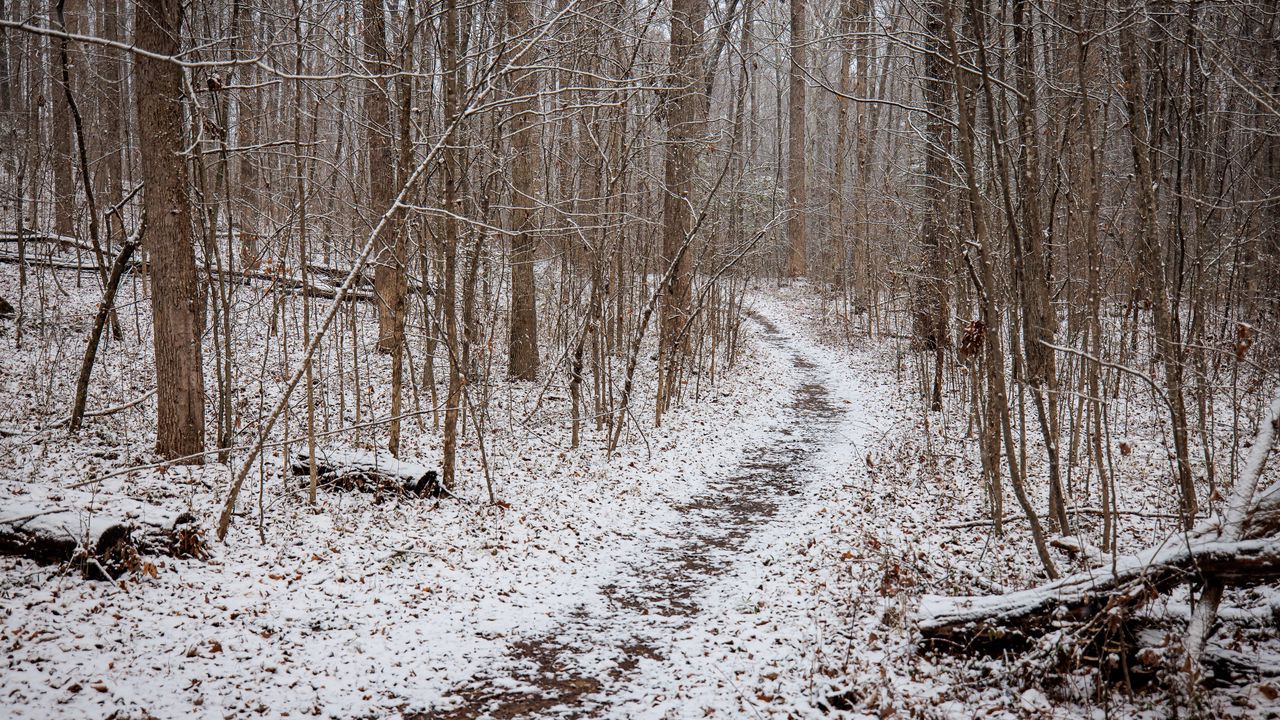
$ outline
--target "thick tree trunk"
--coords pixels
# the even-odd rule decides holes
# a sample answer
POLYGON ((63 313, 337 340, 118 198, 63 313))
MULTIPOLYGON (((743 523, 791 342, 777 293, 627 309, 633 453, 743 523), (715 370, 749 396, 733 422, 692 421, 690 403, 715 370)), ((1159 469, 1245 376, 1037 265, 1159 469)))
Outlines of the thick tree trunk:
POLYGON ((925 170, 924 185, 926 209, 921 231, 924 272, 917 282, 916 304, 918 340, 924 352, 933 355, 934 371, 930 399, 931 409, 942 410, 942 386, 945 351, 950 342, 946 270, 947 234, 947 176, 950 172, 949 151, 952 133, 945 120, 948 94, 948 69, 942 53, 943 22, 941 6, 935 2, 927 6, 924 100, 930 114, 926 122, 925 170))
POLYGON ((925 639, 958 642, 968 649, 976 645, 999 648, 1017 647, 1029 637, 1049 631, 1058 622, 1085 624, 1101 614, 1129 613, 1157 594, 1195 579, 1199 575, 1211 575, 1226 584, 1248 584, 1280 577, 1280 542, 1275 537, 1231 542, 1203 539, 1186 542, 1182 535, 1163 542, 1158 550, 1118 559, 1115 571, 1107 567, 1074 574, 1047 585, 1004 595, 977 597, 953 597, 925 596, 918 612, 918 626, 925 639))
POLYGON ((0 555, 22 557, 41 564, 74 562, 89 579, 109 580, 128 572, 147 572, 144 557, 160 555, 181 558, 206 558, 206 551, 202 535, 194 517, 184 511, 144 504, 125 497, 86 494, 77 492, 57 500, 47 497, 42 488, 35 488, 26 501, 8 504, 0 518, 0 555))
MULTIPOLYGON (((537 172, 541 154, 538 148, 538 130, 535 122, 538 109, 537 79, 534 71, 521 69, 512 73, 511 94, 515 99, 511 107, 510 131, 511 139, 512 226, 516 232, 512 239, 510 260, 511 290, 509 352, 509 377, 516 380, 533 380, 538 376, 539 358, 534 263, 536 256, 537 240, 533 237, 535 200, 537 189, 537 172)), ((507 4, 508 20, 508 43, 515 42, 535 27, 532 11, 533 0, 510 0, 507 4)))
MULTIPOLYGON (((142 171, 145 184, 144 205, 149 225, 144 247, 150 256, 152 283, 151 303, 154 319, 154 344, 157 390, 157 453, 165 458, 201 463, 204 446, 204 399, 201 340, 204 321, 196 268, 184 152, 181 66, 141 55, 135 59, 135 88, 140 134, 148 140, 141 144, 142 171)), ((178 0, 141 0, 138 7, 135 40, 140 48, 166 56, 178 53, 183 10, 178 0)))
POLYGON ((665 192, 663 198, 663 223, 662 270, 676 266, 661 291, 662 311, 661 319, 659 365, 662 371, 657 409, 659 422, 673 388, 674 375, 687 341, 686 324, 689 318, 693 254, 684 251, 693 231, 693 183, 698 155, 697 145, 703 134, 704 103, 701 43, 706 11, 706 0, 674 0, 672 5, 669 69, 669 96, 667 100, 667 144, 665 150, 665 192))
POLYGON ((806 151, 806 66, 807 42, 804 0, 790 0, 790 64, 788 102, 788 201, 787 242, 788 246, 787 273, 789 277, 801 277, 807 274, 806 245, 807 164, 806 151))
MULTIPOLYGON (((396 195, 394 186, 395 168, 390 121, 390 101, 385 77, 369 80, 364 97, 371 206, 383 213, 391 204, 396 195)), ((403 311, 404 257, 395 222, 389 223, 379 234, 375 248, 375 292, 378 297, 379 323, 378 350, 393 354, 398 348, 403 311)), ((392 71, 386 40, 384 0, 363 0, 362 10, 364 26, 363 39, 367 70, 372 74, 384 76, 392 71)))
MULTIPOLYGON (((442 242, 443 266, 442 294, 439 300, 444 327, 444 343, 448 357, 448 384, 444 408, 443 451, 441 481, 445 489, 451 492, 456 486, 456 457, 458 442, 458 422, 464 382, 457 311, 458 221, 451 216, 445 216, 442 242)), ((459 31, 459 10, 456 0, 446 0, 443 17, 443 61, 444 119, 447 128, 443 156, 443 204, 450 212, 456 212, 461 201, 462 149, 457 146, 460 134, 457 126, 461 114, 462 64, 459 31)))
MULTIPOLYGON (((52 100, 52 148, 54 232, 59 235, 71 237, 74 233, 74 212, 75 194, 73 172, 72 127, 71 112, 66 95, 58 85, 59 81, 55 79, 52 100)), ((59 56, 61 42, 57 39, 50 39, 48 65, 51 77, 58 77, 59 56)), ((50 15, 56 19, 58 0, 50 0, 50 15)))

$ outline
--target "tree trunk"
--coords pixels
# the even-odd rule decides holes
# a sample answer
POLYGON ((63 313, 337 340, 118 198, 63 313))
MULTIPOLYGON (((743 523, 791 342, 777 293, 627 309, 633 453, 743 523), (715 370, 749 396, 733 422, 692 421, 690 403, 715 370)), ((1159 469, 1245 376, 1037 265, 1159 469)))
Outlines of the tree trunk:
MULTIPOLYGON (((105 173, 103 207, 109 207, 120 201, 124 194, 123 185, 125 154, 121 129, 124 98, 123 89, 125 60, 122 53, 110 53, 99 59, 103 88, 101 109, 98 115, 102 146, 105 156, 102 161, 105 173)), ((102 12, 102 28, 105 39, 119 42, 125 39, 121 26, 121 19, 123 15, 123 0, 105 0, 102 12)), ((107 222, 108 239, 107 246, 110 251, 111 221, 107 222)))
MULTIPOLYGON (((364 98, 364 111, 367 124, 366 132, 369 160, 369 183, 372 206, 381 212, 390 206, 394 198, 395 160, 391 141, 390 102, 386 78, 377 78, 369 81, 364 98)), ((404 282, 404 259, 395 223, 388 223, 377 239, 375 247, 375 293, 378 297, 379 336, 377 346, 381 352, 397 353, 399 335, 398 328, 402 321, 403 307, 401 287, 404 282)), ((362 8, 364 24, 363 41, 367 70, 372 74, 384 76, 392 71, 386 40, 384 0, 363 0, 362 8)))
POLYGON ((917 335, 923 351, 933 355, 934 371, 929 400, 931 409, 942 410, 942 384, 945 349, 949 343, 949 314, 946 289, 947 175, 951 172, 948 157, 951 135, 945 117, 948 94, 947 66, 942 54, 943 23, 940 5, 932 2, 927 8, 927 21, 924 99, 929 115, 926 121, 925 173, 924 182, 926 209, 921 231, 924 259, 922 276, 917 282, 917 335))
MULTIPOLYGON (((985 328, 984 357, 988 383, 988 401, 999 415, 999 430, 1004 442, 1010 482, 1016 498, 1028 519, 1035 548, 1047 575, 1055 579, 1058 574, 1046 545, 1043 530, 1038 517, 1026 494, 1014 444, 1005 378, 1005 359, 1001 329, 1001 312, 995 295, 997 289, 984 205, 981 197, 975 149, 974 108, 970 101, 971 93, 966 86, 954 24, 953 6, 947 1, 944 19, 957 93, 960 158, 964 166, 971 227, 978 250, 982 322, 985 328)), ((979 66, 986 69, 986 54, 974 0, 969 0, 969 7, 979 52, 979 66)))
POLYGON ((85 414, 89 384, 103 330, 114 304, 114 300, 122 277, 129 266, 131 257, 144 231, 141 227, 137 237, 125 240, 113 264, 90 332, 78 377, 69 424, 69 429, 73 434, 79 430, 85 414))
MULTIPOLYGON (((441 481, 445 489, 452 492, 456 486, 456 461, 459 406, 462 402, 463 382, 457 310, 458 221, 450 214, 444 219, 442 295, 440 301, 444 325, 444 343, 448 357, 448 386, 445 402, 441 481)), ((461 100, 462 65, 457 0, 446 0, 443 18, 444 121, 447 129, 443 153, 443 206, 451 212, 456 212, 461 201, 462 149, 458 147, 461 100)))
MULTIPOLYGON (((73 161, 71 115, 66 93, 62 92, 56 79, 53 87, 52 110, 52 148, 54 233, 68 237, 74 234, 74 215, 75 191, 72 165, 73 161)), ((61 41, 55 38, 50 41, 50 53, 47 63, 51 76, 58 77, 57 70, 61 41)), ((50 15, 57 18, 58 0, 51 0, 50 15)))
POLYGON ((685 326, 688 321, 692 276, 692 254, 684 251, 693 230, 693 182, 698 154, 697 144, 702 138, 705 96, 703 92, 701 40, 706 12, 706 0, 673 0, 671 22, 669 97, 667 101, 667 143, 665 151, 665 192, 663 196, 663 225, 662 270, 676 265, 661 292, 662 308, 660 335, 659 367, 662 373, 657 408, 658 421, 673 388, 674 375, 687 341, 685 326))
MULTIPOLYGON (((515 99, 511 107, 510 131, 511 141, 512 225, 515 231, 512 240, 510 260, 511 290, 509 352, 509 378, 516 380, 533 380, 538 376, 539 360, 534 263, 536 256, 537 240, 533 237, 535 197, 537 190, 537 168, 540 164, 539 133, 535 123, 538 108, 537 79, 534 71, 522 69, 512 73, 511 94, 515 99)), ((532 7, 533 0, 509 0, 507 4, 508 20, 508 44, 534 30, 532 7)))
MULTIPOLYGON (((183 155, 182 67, 170 62, 140 55, 135 59, 135 89, 140 135, 148 140, 141 144, 142 175, 145 183, 144 206, 149 225, 144 247, 150 256, 152 284, 151 301, 154 320, 153 338, 157 388, 157 454, 167 459, 201 463, 204 446, 204 398, 201 343, 204 322, 192 237, 191 211, 187 190, 187 170, 183 155)), ((178 53, 183 11, 178 0, 141 0, 138 7, 135 42, 144 50, 168 56, 178 53)))
POLYGON ((1061 533, 1068 534, 1070 529, 1060 471, 1059 428, 1057 413, 1057 380, 1055 351, 1049 346, 1055 342, 1057 319, 1052 303, 1046 243, 1041 215, 1039 152, 1038 147, 1034 36, 1032 16, 1025 0, 1017 0, 1014 5, 1014 38, 1017 49, 1017 86, 1021 94, 1018 117, 1021 150, 1017 160, 1022 205, 1020 241, 1023 247, 1017 248, 1021 269, 1023 343, 1027 382, 1032 385, 1034 402, 1048 457, 1050 517, 1061 533))
POLYGON ((1183 356, 1177 308, 1170 305, 1167 283, 1164 247, 1161 241, 1157 200, 1155 171, 1153 167, 1153 137, 1149 124, 1145 79, 1139 67, 1135 48, 1136 38, 1129 37, 1122 41, 1122 69, 1128 113, 1139 220, 1139 266, 1144 269, 1148 295, 1151 303, 1158 353, 1164 369, 1177 468, 1177 485, 1180 495, 1184 526, 1190 528, 1199 509, 1189 463, 1187 417, 1183 389, 1183 356))
POLYGON ((838 29, 842 36, 839 41, 838 66, 839 94, 836 98, 836 130, 833 181, 830 191, 830 209, 831 219, 827 240, 832 252, 839 253, 839 282, 842 288, 848 287, 850 273, 847 264, 848 224, 846 214, 846 193, 849 146, 849 116, 850 96, 853 92, 850 65, 853 57, 854 3, 858 0, 841 0, 838 29))
POLYGON ((806 220, 805 207, 807 203, 806 120, 806 51, 805 0, 790 0, 790 64, 788 106, 788 207, 787 236, 788 246, 787 273, 789 277, 801 277, 807 274, 806 257, 806 220))

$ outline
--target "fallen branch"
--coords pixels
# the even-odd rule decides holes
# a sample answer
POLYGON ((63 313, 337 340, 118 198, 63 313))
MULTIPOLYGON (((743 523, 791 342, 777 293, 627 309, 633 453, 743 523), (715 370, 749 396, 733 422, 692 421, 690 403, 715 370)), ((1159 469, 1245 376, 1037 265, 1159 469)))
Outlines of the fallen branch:
MULTIPOLYGON (((218 279, 233 283, 246 284, 254 281, 270 283, 279 288, 300 293, 304 296, 332 300, 338 297, 337 289, 329 285, 321 283, 304 283, 300 277, 256 270, 228 271, 209 268, 208 272, 218 279)), ((98 273, 97 267, 72 260, 63 260, 52 257, 28 257, 20 261, 29 267, 45 267, 53 269, 98 273)), ((350 301, 371 302, 375 299, 372 291, 351 290, 343 295, 342 300, 350 301)), ((138 270, 145 265, 145 261, 135 258, 128 261, 122 272, 132 272, 138 270)), ((18 256, 0 252, 0 263, 20 263, 18 256)))
POLYGON ((996 596, 974 597, 925 596, 917 614, 921 636, 930 641, 944 640, 1009 647, 1055 627, 1090 622, 1101 614, 1125 615, 1149 599, 1189 581, 1204 581, 1207 589, 1217 588, 1216 597, 1203 598, 1192 621, 1188 646, 1193 656, 1197 656, 1209 634, 1222 588, 1280 578, 1280 483, 1255 493, 1265 460, 1277 438, 1276 426, 1280 421, 1280 392, 1261 422, 1248 462, 1227 505, 1225 518, 1206 521, 1189 531, 1175 533, 1159 545, 1138 554, 1115 559, 1110 567, 1081 572, 1035 588, 996 596))
POLYGON ((202 534, 190 513, 140 505, 121 499, 119 506, 90 511, 63 504, 44 506, 16 503, 9 508, 14 512, 0 520, 0 554, 25 558, 41 564, 71 563, 79 567, 88 579, 113 579, 127 572, 147 572, 149 564, 142 557, 161 555, 180 558, 192 557, 203 559, 207 557, 202 534))
POLYGON ((89 385, 102 333, 114 308, 115 298, 122 277, 136 248, 140 246, 142 238, 145 233, 146 217, 144 213, 135 233, 125 241, 119 253, 112 264, 105 286, 103 298, 99 304, 97 313, 87 343, 78 377, 72 412, 69 421, 69 426, 72 433, 79 431, 85 415, 89 385))
MULTIPOLYGON (((438 472, 422 464, 400 460, 384 451, 369 452, 316 449, 315 462, 318 478, 328 485, 339 490, 430 497, 441 497, 447 495, 439 481, 438 472)), ((293 454, 291 468, 295 476, 306 476, 309 482, 311 458, 306 451, 293 454)))
POLYGON ((918 614, 918 625, 923 637, 930 640, 947 640, 1006 646, 1018 645, 1028 637, 1067 623, 1083 623, 1103 612, 1113 613, 1135 609, 1151 597, 1208 573, 1233 586, 1280 577, 1280 539, 1272 538, 1222 542, 1204 537, 1187 544, 1180 535, 1172 537, 1172 545, 1121 559, 1114 569, 1081 572, 1037 588, 995 596, 973 597, 924 596, 918 614))

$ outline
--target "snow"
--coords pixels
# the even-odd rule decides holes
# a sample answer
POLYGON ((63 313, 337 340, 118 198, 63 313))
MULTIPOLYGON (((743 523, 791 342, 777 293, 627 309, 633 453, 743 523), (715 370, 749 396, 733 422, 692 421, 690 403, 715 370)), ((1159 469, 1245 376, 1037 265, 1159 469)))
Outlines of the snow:
MULTIPOLYGON (((252 713, 303 715, 319 707, 327 716, 344 717, 448 706, 451 690, 504 656, 511 638, 553 628, 556 616, 586 600, 601 601, 600 587, 633 557, 631 542, 678 526, 677 503, 686 501, 764 431, 769 419, 751 410, 779 404, 785 392, 777 388, 778 359, 764 355, 744 358, 735 374, 721 383, 714 398, 673 412, 644 442, 633 441, 608 463, 598 448, 573 452, 500 427, 493 429, 491 454, 502 505, 389 498, 375 505, 356 495, 324 494, 316 512, 269 481, 265 545, 256 537, 256 498, 246 497, 227 545, 215 545, 212 562, 162 560, 159 578, 127 582, 117 591, 5 558, 4 641, 11 648, 0 689, 7 716, 42 716, 52 706, 64 717, 101 717, 113 711, 169 717, 252 713)), ((225 470, 213 466, 137 473, 107 483, 156 502, 190 506, 209 522, 216 494, 225 488, 225 470)), ((387 461, 383 457, 353 450, 341 459, 387 461)), ((474 479, 474 455, 462 463, 474 479)), ((405 463, 398 468, 413 473, 424 466, 405 463)), ((413 451, 418 457, 432 457, 428 448, 413 451)), ((6 480, 5 496, 17 490, 6 480)))
MULTIPOLYGON (((374 469, 383 474, 406 478, 419 478, 431 469, 428 465, 418 462, 397 458, 384 450, 361 450, 357 449, 316 447, 316 460, 336 466, 374 469)), ((309 456, 304 450, 294 454, 295 459, 305 459, 309 456)))
MULTIPOLYGON (((211 543, 210 561, 161 559, 158 576, 95 584, 20 560, 0 558, 0 715, 17 718, 188 717, 413 717, 414 713, 473 716, 525 698, 548 700, 535 714, 641 718, 728 717, 1097 717, 1100 708, 1085 677, 1074 700, 1020 676, 1017 664, 998 659, 935 656, 920 650, 914 616, 942 610, 934 596, 1028 588, 1041 583, 1026 531, 1011 516, 1006 537, 990 536, 973 453, 964 447, 963 418, 927 416, 919 408, 901 346, 832 336, 820 301, 794 289, 755 295, 751 310, 778 330, 748 320, 742 358, 718 382, 664 416, 661 429, 637 422, 612 460, 589 423, 583 447, 569 448, 566 403, 539 388, 504 384, 491 389, 495 418, 485 440, 499 505, 486 503, 477 447, 462 447, 460 501, 321 491, 316 508, 282 471, 302 443, 279 449, 249 478, 226 544, 211 543), (536 421, 526 412, 541 401, 546 409, 536 421)), ((228 484, 229 467, 153 467, 72 491, 68 485, 150 462, 149 402, 97 420, 75 441, 43 430, 70 394, 60 371, 49 388, 34 382, 34 362, 74 367, 78 317, 91 305, 88 291, 49 313, 66 326, 63 350, 34 344, 0 359, 0 380, 14 398, 0 424, 22 431, 0 447, 14 471, 0 476, 1 517, 18 517, 54 502, 80 518, 114 502, 195 513, 208 529, 228 484)), ((438 449, 429 421, 405 423, 405 460, 376 451, 371 435, 341 434, 341 447, 324 447, 328 461, 372 464, 416 477, 435 467, 438 449)), ((148 338, 111 346, 96 377, 91 407, 109 407, 145 394, 148 338)), ((287 364, 272 355, 264 376, 243 381, 250 408, 270 407, 287 364)), ((1223 716, 1266 712, 1265 692, 1254 682, 1237 695, 1214 698, 1223 716)), ((1122 546, 1131 553, 1170 529, 1161 520, 1122 527, 1122 546)), ((1135 482, 1121 497, 1135 512, 1168 508, 1162 493, 1135 482)), ((1155 715, 1144 700, 1111 699, 1110 717, 1155 715)), ((1142 476, 1144 443, 1119 463, 1122 478, 1142 476)), ((1242 639, 1251 654, 1276 651, 1273 638, 1242 639)), ((387 407, 385 387, 371 382, 371 415, 387 407)), ((338 373, 340 359, 320 358, 316 372, 338 373)), ((369 374, 385 377, 385 361, 373 354, 369 374)), ((236 352, 260 352, 257 338, 236 352)))

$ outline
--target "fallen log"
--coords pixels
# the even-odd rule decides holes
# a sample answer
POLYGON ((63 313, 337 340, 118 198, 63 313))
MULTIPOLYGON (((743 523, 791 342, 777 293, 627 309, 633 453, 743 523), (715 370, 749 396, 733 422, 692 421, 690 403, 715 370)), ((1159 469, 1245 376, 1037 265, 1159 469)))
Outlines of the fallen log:
POLYGON ((201 531, 191 513, 144 506, 122 499, 123 508, 91 512, 75 507, 28 502, 10 504, 8 515, 0 519, 0 554, 25 558, 41 564, 69 563, 79 568, 88 579, 114 579, 127 572, 146 572, 149 566, 143 557, 160 555, 178 558, 207 558, 201 531))
POLYGON ((948 641, 968 645, 993 645, 999 648, 1022 645, 1028 638, 1061 626, 1090 624, 1084 635, 1104 624, 1095 620, 1126 616, 1150 598, 1189 581, 1202 582, 1205 589, 1191 624, 1187 646, 1192 659, 1197 658, 1211 631, 1222 588, 1280 578, 1280 481, 1256 493, 1266 459, 1275 443, 1280 422, 1280 391, 1262 419, 1245 467, 1222 516, 1200 523, 1190 531, 1173 533, 1160 544, 1134 555, 1030 589, 996 596, 974 597, 924 596, 917 613, 918 628, 927 642, 948 641))
MULTIPOLYGON (((1127 646, 1122 649, 1128 654, 1128 672, 1132 680, 1153 680, 1181 666, 1184 660, 1182 630, 1165 620, 1146 626, 1149 619, 1144 618, 1135 621, 1127 646)), ((1280 661, 1268 653, 1252 654, 1227 647, 1216 641, 1206 645, 1201 656, 1203 671, 1202 679, 1207 685, 1220 687, 1241 685, 1280 677, 1280 661)))
MULTIPOLYGON (((440 497, 448 494, 438 480, 438 472, 420 463, 401 460, 384 451, 337 450, 316 448, 315 459, 318 478, 327 486, 338 490, 377 493, 422 497, 440 497)), ((310 470, 310 457, 305 450, 293 454, 291 466, 293 474, 309 480, 310 470)))
MULTIPOLYGON (((77 249, 84 252, 94 252, 92 246, 73 237, 27 231, 22 236, 27 243, 54 245, 61 254, 77 249)), ((25 260, 26 264, 70 270, 98 272, 98 266, 49 257, 40 257, 29 254, 25 260)), ((350 273, 350 268, 313 262, 308 262, 307 269, 310 273, 323 276, 331 283, 342 283, 350 273)), ((256 265, 229 271, 220 271, 210 266, 205 268, 207 272, 225 276, 245 275, 252 278, 270 280, 280 276, 276 273, 261 270, 256 265)), ((361 272, 354 279, 352 287, 375 288, 375 280, 371 273, 361 272)), ((17 233, 11 230, 0 230, 0 245, 18 242, 17 233)), ((417 294, 425 290, 422 282, 413 278, 407 278, 407 291, 417 294)), ((319 297, 333 299, 333 287, 324 283, 318 283, 313 290, 322 293, 319 297)), ((1 253, 0 262, 15 263, 19 260, 15 253, 1 253)), ((293 289, 300 287, 301 278, 295 276, 287 278, 293 289)), ((366 301, 372 300, 372 292, 359 293, 355 299, 366 301)), ((424 287, 427 294, 434 294, 434 290, 429 284, 424 287)), ((145 261, 138 259, 132 265, 141 265, 145 261)), ((219 233, 225 238, 225 233, 219 233)))
MULTIPOLYGON (((210 274, 226 282, 244 285, 248 285, 253 282, 266 283, 280 289, 319 299, 333 299, 337 296, 336 288, 328 284, 315 282, 304 283, 300 277, 256 270, 249 270, 228 272, 209 269, 210 274)), ((74 261, 40 257, 27 257, 23 262, 28 266, 46 267, 55 269, 98 273, 97 266, 74 261)), ((369 291, 351 290, 343 299, 347 301, 370 302, 374 301, 374 293, 369 291)), ((145 265, 145 260, 135 258, 128 261, 126 272, 136 271, 145 265)), ((0 262, 9 263, 19 263, 19 258, 13 255, 0 253, 0 262)))
POLYGON ((1280 663, 1266 657, 1257 657, 1215 646, 1205 647, 1202 661, 1209 671, 1208 682, 1215 685, 1234 685, 1242 682, 1253 682, 1280 677, 1280 663))
MULTIPOLYGON (((265 282, 277 287, 297 292, 309 297, 333 300, 337 295, 337 289, 329 284, 314 282, 304 282, 300 277, 248 269, 230 273, 213 271, 214 276, 227 277, 234 281, 240 280, 265 282)), ((373 302, 374 294, 369 291, 350 290, 343 299, 347 301, 373 302)))
POLYGON ((1117 560, 1114 572, 1110 567, 1078 573, 1039 587, 996 596, 964 597, 924 596, 917 614, 919 631, 929 641, 945 640, 973 645, 1016 646, 1055 627, 1086 622, 1103 613, 1129 612, 1157 594, 1209 574, 1229 585, 1242 585, 1280 578, 1280 537, 1223 542, 1204 536, 1188 542, 1186 536, 1175 535, 1163 546, 1117 560))

